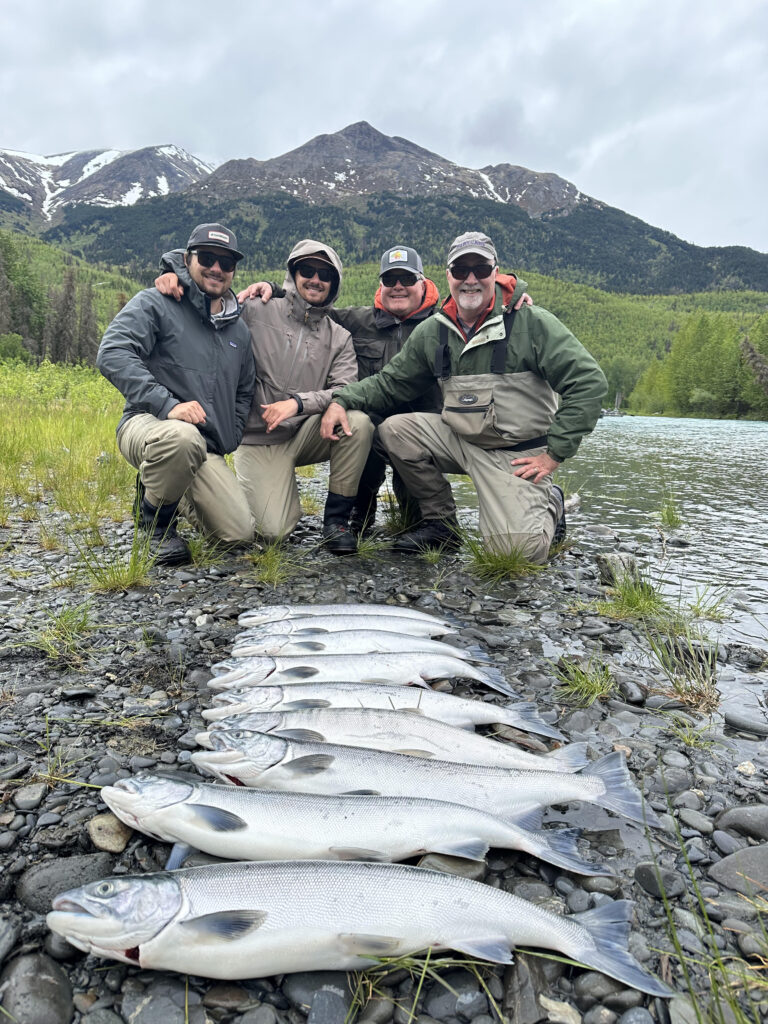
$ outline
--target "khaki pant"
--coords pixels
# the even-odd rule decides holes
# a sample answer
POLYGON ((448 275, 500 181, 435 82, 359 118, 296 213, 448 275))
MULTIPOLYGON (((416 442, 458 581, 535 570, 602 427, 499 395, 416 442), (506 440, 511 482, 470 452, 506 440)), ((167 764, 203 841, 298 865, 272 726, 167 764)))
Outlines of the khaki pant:
POLYGON ((264 539, 272 540, 289 535, 298 523, 301 511, 295 467, 330 461, 329 492, 352 498, 357 494, 359 480, 370 449, 374 426, 365 413, 354 411, 348 415, 352 435, 333 442, 320 438, 320 415, 309 416, 290 440, 276 445, 253 445, 241 444, 235 453, 235 469, 255 521, 256 530, 264 539))
POLYGON ((178 420, 161 420, 150 414, 139 414, 130 418, 120 430, 117 441, 121 453, 140 473, 147 501, 155 507, 181 500, 180 511, 207 535, 227 543, 249 543, 253 538, 253 523, 245 496, 236 478, 222 456, 207 452, 204 438, 194 425, 178 420))
POLYGON ((409 492, 417 499, 424 519, 435 519, 456 514, 450 485, 443 473, 469 474, 478 495, 480 533, 490 548, 500 552, 518 550, 533 562, 545 562, 554 531, 557 513, 550 481, 535 484, 515 476, 510 462, 520 455, 533 455, 545 450, 540 448, 521 453, 482 449, 457 436, 442 420, 439 414, 423 413, 408 413, 387 418, 378 428, 381 440, 409 492))

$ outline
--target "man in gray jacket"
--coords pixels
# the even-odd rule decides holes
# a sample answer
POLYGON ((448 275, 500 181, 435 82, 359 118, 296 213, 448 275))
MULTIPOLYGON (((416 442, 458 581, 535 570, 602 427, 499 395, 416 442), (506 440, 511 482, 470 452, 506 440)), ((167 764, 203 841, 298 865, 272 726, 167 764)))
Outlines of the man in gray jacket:
MULTIPOLYGON (((254 517, 257 533, 269 540, 285 537, 296 527, 301 514, 295 467, 330 460, 329 490, 323 517, 324 542, 328 550, 337 555, 355 553, 358 541, 349 524, 361 474, 370 449, 373 426, 365 412, 356 412, 345 427, 340 443, 332 444, 320 436, 320 418, 330 402, 333 390, 357 380, 357 360, 350 333, 333 321, 329 312, 341 285, 342 262, 332 247, 308 238, 295 245, 288 258, 283 295, 265 304, 259 300, 246 301, 242 317, 251 334, 257 377, 253 402, 240 446, 235 453, 235 468, 254 517)), ((157 278, 156 286, 170 296, 175 294, 173 279, 157 278)), ((163 268, 177 270, 179 254, 168 253, 163 256, 163 268)))
POLYGON ((248 329, 240 319, 241 309, 230 287, 236 263, 241 257, 234 233, 219 224, 201 224, 193 230, 178 268, 183 294, 178 303, 151 288, 139 293, 122 308, 105 332, 97 356, 97 367, 127 399, 117 431, 117 443, 122 454, 137 470, 138 526, 149 534, 151 549, 157 564, 182 564, 190 560, 189 548, 176 532, 175 524, 180 501, 184 499, 183 512, 207 534, 226 543, 247 543, 254 536, 252 519, 244 493, 223 459, 242 439, 256 379, 248 329))

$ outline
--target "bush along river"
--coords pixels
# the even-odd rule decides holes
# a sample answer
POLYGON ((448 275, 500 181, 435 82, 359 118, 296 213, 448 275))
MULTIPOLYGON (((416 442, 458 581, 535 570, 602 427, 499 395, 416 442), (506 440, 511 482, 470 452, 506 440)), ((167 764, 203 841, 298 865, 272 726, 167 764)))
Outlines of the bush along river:
MULTIPOLYGON (((39 527, 60 528, 41 502, 35 524, 13 509, 0 535, 4 555, 0 599, 0 995, 3 1018, 31 1024, 182 1024, 289 1024, 353 1021, 487 1024, 500 1018, 522 1024, 544 1021, 593 1024, 759 1020, 768 1017, 766 925, 768 882, 768 725, 764 615, 768 557, 758 535, 767 520, 757 455, 766 425, 621 419, 603 421, 568 471, 582 502, 569 516, 569 545, 543 571, 513 580, 485 582, 471 572, 461 551, 434 564, 381 552, 372 557, 335 559, 318 550, 319 517, 307 516, 283 555, 296 574, 276 585, 259 581, 253 564, 235 552, 205 566, 152 571, 149 586, 104 594, 92 590, 76 548, 47 551, 39 545, 39 527), (224 982, 87 957, 46 928, 45 917, 56 894, 107 876, 143 874, 164 868, 171 846, 133 831, 108 812, 98 790, 145 769, 195 773, 192 759, 211 699, 211 666, 229 656, 241 613, 259 604, 388 603, 454 617, 459 633, 446 639, 460 648, 480 644, 504 679, 571 743, 584 742, 590 762, 621 750, 633 780, 662 824, 653 830, 587 802, 574 802, 545 810, 544 831, 566 824, 583 830, 578 852, 611 867, 612 876, 577 875, 521 852, 492 848, 483 862, 431 853, 413 862, 470 877, 561 914, 577 914, 626 898, 635 904, 628 949, 637 961, 675 990, 673 999, 652 997, 596 972, 522 950, 510 966, 468 967, 455 955, 435 974, 408 963, 378 969, 364 984, 341 972, 260 976, 224 982), (659 592, 668 602, 645 620, 620 617, 610 573, 630 574, 617 595, 627 602, 636 563, 641 598, 659 592), (672 490, 683 523, 671 528, 655 518, 666 491, 672 490), (696 588, 728 586, 722 604, 696 603, 696 588)), ((557 742, 507 725, 477 730, 542 754, 557 742)), ((435 688, 479 701, 508 702, 506 697, 470 680, 441 680, 435 688)), ((130 550, 132 524, 104 526, 105 550, 130 550)), ((212 860, 194 853, 188 865, 212 860)))

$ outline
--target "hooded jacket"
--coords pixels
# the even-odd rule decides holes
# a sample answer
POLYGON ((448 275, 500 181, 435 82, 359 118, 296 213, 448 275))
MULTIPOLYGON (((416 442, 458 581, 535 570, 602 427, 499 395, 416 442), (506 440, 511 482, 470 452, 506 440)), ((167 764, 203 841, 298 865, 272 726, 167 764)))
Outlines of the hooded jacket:
POLYGON ((596 361, 573 335, 554 315, 537 306, 524 306, 514 315, 511 308, 525 289, 525 282, 499 273, 493 299, 469 341, 459 323, 455 301, 450 297, 438 312, 416 328, 400 352, 380 372, 333 395, 344 408, 384 413, 423 392, 436 378, 444 395, 442 418, 474 444, 488 448, 509 448, 542 437, 541 443, 532 447, 544 447, 559 462, 574 455, 582 438, 594 428, 608 384, 596 361), (503 338, 510 331, 501 368, 493 366, 494 343, 503 338), (475 428, 469 424, 482 418, 484 422, 475 428))
POLYGON ((154 288, 141 291, 123 307, 106 330, 97 353, 96 364, 103 375, 122 393, 126 400, 118 432, 129 418, 140 413, 148 413, 165 420, 171 409, 179 403, 197 400, 206 411, 206 423, 196 426, 205 439, 207 450, 220 455, 233 451, 240 442, 251 405, 255 375, 247 328, 240 320, 241 308, 231 290, 224 297, 224 313, 211 318, 209 297, 199 289, 188 273, 182 253, 173 267, 185 289, 181 302, 162 295, 154 288))

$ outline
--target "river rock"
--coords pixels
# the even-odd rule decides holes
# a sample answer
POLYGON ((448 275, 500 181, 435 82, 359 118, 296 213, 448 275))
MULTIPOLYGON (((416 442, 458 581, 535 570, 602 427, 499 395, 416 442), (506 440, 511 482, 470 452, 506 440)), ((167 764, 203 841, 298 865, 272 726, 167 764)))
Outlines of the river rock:
POLYGON ((52 899, 57 895, 69 889, 83 885, 111 874, 113 858, 105 853, 79 855, 40 862, 23 872, 17 885, 17 895, 20 901, 37 913, 47 913, 51 908, 52 899))
MULTIPOLYGON (((298 972, 286 976, 282 987, 285 995, 295 1007, 304 1013, 310 1012, 315 998, 320 991, 326 990, 334 994, 341 1003, 345 1003, 347 1011, 351 1002, 351 995, 348 976, 342 972, 298 972)), ((344 1020, 345 1010, 340 1019, 344 1020)))
POLYGON ((124 851, 133 833, 132 828, 124 823, 111 812, 107 812, 96 816, 88 822, 88 833, 95 847, 100 850, 116 854, 124 851))
POLYGON ((761 736, 768 736, 768 716, 756 703, 748 706, 742 706, 734 704, 727 704, 723 712, 724 718, 727 725, 737 730, 761 736))
POLYGON ((633 555, 622 552, 612 552, 596 554, 596 561, 599 573, 600 581, 604 586, 614 586, 626 579, 634 581, 638 579, 639 575, 637 562, 633 555))
POLYGON ((719 829, 730 829, 744 835, 748 835, 758 839, 768 840, 768 804, 758 804, 754 805, 743 805, 727 809, 717 817, 716 824, 719 829))
POLYGON ((659 865, 658 867, 651 861, 638 863, 634 872, 634 878, 643 889, 654 897, 661 898, 662 889, 668 898, 673 899, 686 891, 686 885, 683 877, 679 872, 659 865))
POLYGON ((714 880, 730 889, 748 896, 755 896, 768 890, 768 842, 758 846, 745 848, 725 857, 709 868, 709 874, 714 880))
POLYGON ((36 783, 19 788, 13 795, 13 803, 19 810, 28 811, 36 809, 46 796, 49 787, 44 783, 36 783))
POLYGON ((451 1018, 467 1021, 471 1021, 488 1011, 488 1001, 486 995, 481 991, 477 978, 466 970, 452 970, 440 975, 443 983, 432 986, 424 1004, 424 1008, 429 1016, 441 1021, 451 1018))
POLYGON ((4 963, 5 959, 13 948, 19 935, 20 929, 19 922, 14 918, 5 914, 0 917, 0 967, 4 963))
POLYGON ((11 1020, 23 1024, 70 1024, 74 1010, 71 985, 65 973, 59 965, 43 954, 35 953, 18 957, 7 965, 0 976, 0 991, 2 995, 2 1008, 11 1020))
POLYGON ((537 1024, 547 1016, 538 1001, 537 992, 550 991, 540 960, 517 953, 514 962, 504 973, 504 984, 503 1008, 508 1019, 516 1024, 537 1024))
POLYGON ((679 819, 686 825, 706 835, 710 835, 714 829, 713 823, 709 817, 702 813, 691 808, 682 807, 679 812, 679 819))
POLYGON ((165 976, 161 974, 154 977, 145 989, 125 991, 121 1006, 121 1012, 124 1019, 132 1024, 207 1024, 207 1016, 199 994, 174 976, 165 976))

